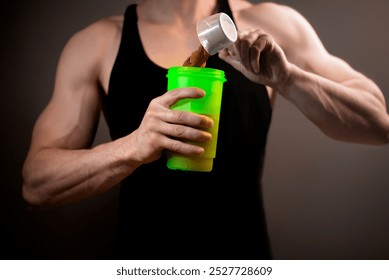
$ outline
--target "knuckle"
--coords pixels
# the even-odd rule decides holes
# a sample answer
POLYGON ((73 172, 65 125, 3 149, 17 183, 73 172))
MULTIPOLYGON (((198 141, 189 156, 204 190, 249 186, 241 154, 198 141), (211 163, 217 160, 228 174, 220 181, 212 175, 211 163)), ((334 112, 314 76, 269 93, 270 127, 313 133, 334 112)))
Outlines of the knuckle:
POLYGON ((176 119, 180 122, 182 122, 184 119, 185 115, 183 111, 175 110, 173 110, 174 114, 173 112, 175 119, 176 119))
POLYGON ((173 152, 177 152, 181 149, 180 148, 179 142, 175 141, 173 141, 170 145, 170 149, 168 150, 171 150, 173 152))
POLYGON ((250 53, 252 54, 256 54, 260 52, 260 47, 256 44, 255 44, 251 46, 250 49, 250 53))
POLYGON ((175 128, 175 135, 180 136, 182 136, 183 135, 185 130, 184 126, 180 125, 177 125, 175 128))
POLYGON ((160 97, 155 97, 157 98, 152 99, 149 104, 149 107, 152 107, 156 105, 157 104, 158 104, 160 97))

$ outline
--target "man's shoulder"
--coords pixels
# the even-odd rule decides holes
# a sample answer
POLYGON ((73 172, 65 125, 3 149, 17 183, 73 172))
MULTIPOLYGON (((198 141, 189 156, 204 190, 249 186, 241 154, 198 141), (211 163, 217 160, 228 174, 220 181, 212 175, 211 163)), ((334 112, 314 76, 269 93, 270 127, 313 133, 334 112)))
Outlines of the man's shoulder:
POLYGON ((290 40, 299 40, 299 35, 306 26, 306 22, 302 15, 296 10, 290 6, 283 4, 272 2, 262 2, 254 4, 252 3, 237 11, 238 26, 242 30, 255 28, 261 29, 271 35, 280 43, 290 42, 290 40))
POLYGON ((77 32, 79 34, 82 36, 91 36, 99 38, 99 37, 116 36, 121 33, 123 26, 123 16, 114 16, 110 17, 106 17, 98 20, 94 22, 77 32))
POLYGON ((76 50, 80 53, 85 53, 91 55, 94 53, 100 53, 105 49, 109 48, 117 44, 121 37, 122 28, 123 24, 123 16, 114 16, 100 19, 86 26, 75 33, 71 36, 66 45, 64 50, 71 49, 76 50))
POLYGON ((294 9, 287 5, 279 3, 271 2, 267 2, 251 3, 244 1, 245 3, 236 6, 240 17, 246 18, 252 20, 264 18, 264 19, 269 18, 276 17, 285 16, 285 14, 289 14, 295 12, 294 9))
POLYGON ((117 49, 120 42, 123 18, 119 16, 114 16, 100 19, 95 22, 88 25, 72 35, 65 45, 61 55, 60 64, 61 67, 74 69, 72 71, 80 70, 81 68, 89 70, 83 72, 96 72, 92 69, 97 69, 101 67, 102 63, 109 54, 114 53, 117 49))

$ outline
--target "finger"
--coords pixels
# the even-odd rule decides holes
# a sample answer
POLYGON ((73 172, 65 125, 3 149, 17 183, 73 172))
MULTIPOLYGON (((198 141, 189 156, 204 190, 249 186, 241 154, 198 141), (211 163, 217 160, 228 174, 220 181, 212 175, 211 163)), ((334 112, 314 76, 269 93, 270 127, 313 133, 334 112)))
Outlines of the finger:
POLYGON ((244 38, 251 33, 259 31, 260 30, 252 29, 254 28, 250 28, 239 32, 238 35, 238 41, 244 38))
POLYGON ((229 62, 234 60, 238 61, 239 59, 236 54, 237 54, 237 49, 235 45, 236 44, 233 44, 224 49, 220 51, 219 52, 219 58, 223 59, 224 60, 229 62))
POLYGON ((249 61, 250 65, 253 70, 254 73, 259 73, 260 69, 260 58, 262 49, 261 44, 263 43, 259 40, 261 39, 259 37, 257 40, 249 50, 249 61))
POLYGON ((238 33, 238 37, 235 43, 228 47, 226 50, 228 52, 229 56, 235 60, 241 60, 240 52, 241 46, 241 44, 244 39, 251 31, 251 28, 250 30, 246 30, 238 33))
POLYGON ((210 128, 214 125, 214 123, 213 119, 204 115, 202 115, 195 113, 178 110, 168 110, 164 116, 161 117, 164 122, 176 124, 184 124, 184 125, 193 127, 209 129, 210 128))
POLYGON ((169 108, 180 100, 182 99, 189 98, 200 98, 204 96, 205 96, 205 91, 199 88, 191 87, 188 87, 184 88, 179 88, 171 90, 159 97, 159 99, 164 106, 169 108))
POLYGON ((244 67, 247 71, 258 73, 259 71, 259 58, 261 53, 271 41, 271 37, 261 30, 257 29, 258 30, 250 29, 240 34, 240 43, 239 56, 244 67))
POLYGON ((180 141, 175 139, 172 139, 168 137, 166 137, 161 140, 161 146, 165 149, 174 153, 180 154, 191 155, 199 155, 204 153, 204 148, 185 142, 180 141))
POLYGON ((171 137, 175 139, 179 139, 188 141, 201 142, 207 142, 211 140, 213 135, 209 132, 202 130, 183 125, 165 123, 159 127, 160 133, 171 137))
POLYGON ((220 51, 219 52, 218 54, 219 58, 225 60, 229 55, 229 53, 226 47, 225 49, 224 49, 220 51))
POLYGON ((219 58, 223 60, 235 68, 236 70, 241 71, 242 69, 241 63, 240 60, 235 57, 236 58, 232 58, 230 55, 220 54, 219 52, 219 58))
POLYGON ((251 31, 253 32, 248 32, 241 40, 240 51, 240 55, 241 61, 243 65, 247 70, 252 71, 253 71, 252 64, 250 63, 251 49, 253 47, 253 43, 257 40, 258 35, 260 31, 251 31))

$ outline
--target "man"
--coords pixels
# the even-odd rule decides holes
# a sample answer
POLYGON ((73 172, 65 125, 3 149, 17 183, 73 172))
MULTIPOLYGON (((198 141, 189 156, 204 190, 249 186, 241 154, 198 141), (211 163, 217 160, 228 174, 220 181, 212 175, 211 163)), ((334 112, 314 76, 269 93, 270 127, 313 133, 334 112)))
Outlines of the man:
POLYGON ((296 11, 288 7, 271 3, 254 4, 242 0, 214 1, 148 0, 128 7, 124 16, 102 19, 74 35, 65 46, 59 62, 53 96, 35 125, 30 149, 23 170, 24 179, 23 194, 27 202, 38 207, 48 208, 79 201, 100 194, 121 183, 119 235, 120 257, 147 258, 164 258, 168 253, 177 258, 270 258, 262 200, 260 183, 267 134, 270 123, 272 107, 278 94, 290 101, 328 136, 338 140, 375 145, 386 144, 389 140, 389 120, 383 95, 375 83, 340 59, 328 53, 307 21, 296 11), (223 93, 217 156, 214 170, 208 174, 170 171, 166 168, 165 151, 193 155, 203 153, 202 148, 185 142, 208 142, 211 136, 205 130, 213 125, 213 121, 205 116, 169 110, 171 105, 183 98, 200 98, 205 93, 198 89, 190 88, 166 92, 165 72, 170 66, 181 65, 187 57, 199 44, 194 27, 198 20, 221 10, 232 17, 240 33, 237 43, 209 59, 207 66, 225 70, 227 81, 223 93), (103 109, 113 141, 91 148, 99 116, 103 109), (179 238, 184 238, 184 244, 178 243, 179 238))

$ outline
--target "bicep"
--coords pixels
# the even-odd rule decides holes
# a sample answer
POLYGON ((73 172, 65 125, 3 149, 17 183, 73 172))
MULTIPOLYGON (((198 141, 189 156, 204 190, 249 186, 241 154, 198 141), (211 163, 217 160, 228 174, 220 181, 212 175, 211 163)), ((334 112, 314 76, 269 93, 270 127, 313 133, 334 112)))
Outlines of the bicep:
POLYGON ((65 46, 58 64, 53 95, 49 103, 39 117, 34 127, 33 132, 30 150, 34 151, 44 148, 78 149, 90 147, 94 139, 94 135, 98 124, 101 108, 101 99, 97 68, 96 57, 86 52, 85 47, 79 41, 83 39, 81 35, 81 38, 74 38, 65 46))
POLYGON ((302 69, 321 76, 336 82, 342 83, 350 80, 364 78, 364 76, 353 68, 345 61, 329 53, 323 44, 318 35, 310 23, 299 13, 290 8, 288 10, 289 14, 288 18, 290 23, 288 29, 288 34, 284 37, 283 46, 288 60, 302 69))
POLYGON ((302 54, 304 60, 302 68, 305 70, 323 77, 338 83, 342 83, 346 84, 352 81, 366 78, 363 74, 357 71, 352 67, 345 61, 340 58, 333 55, 325 51, 311 47, 310 48, 306 48, 304 54, 302 54))
POLYGON ((286 54, 289 61, 302 69, 334 82, 347 88, 352 89, 354 93, 360 93, 371 97, 385 107, 385 100, 381 91, 373 81, 360 72, 356 70, 344 60, 329 53, 324 46, 316 33, 310 24, 298 13, 294 13, 293 24, 294 32, 290 32, 295 36, 289 36, 287 42, 287 49, 286 54))
POLYGON ((328 52, 311 26, 304 19, 299 21, 300 38, 303 38, 294 46, 293 55, 290 56, 291 62, 302 68, 302 69, 332 81, 351 89, 354 89, 358 91, 372 94, 379 102, 383 104, 385 103, 382 92, 380 90, 374 82, 362 73, 357 70, 344 60, 328 52))
POLYGON ((98 100, 91 99, 86 96, 83 98, 58 98, 52 99, 48 105, 39 117, 34 127, 33 132, 31 146, 31 150, 38 150, 42 148, 80 149, 90 147, 94 139, 94 135, 98 124, 100 112, 100 105, 98 100))

